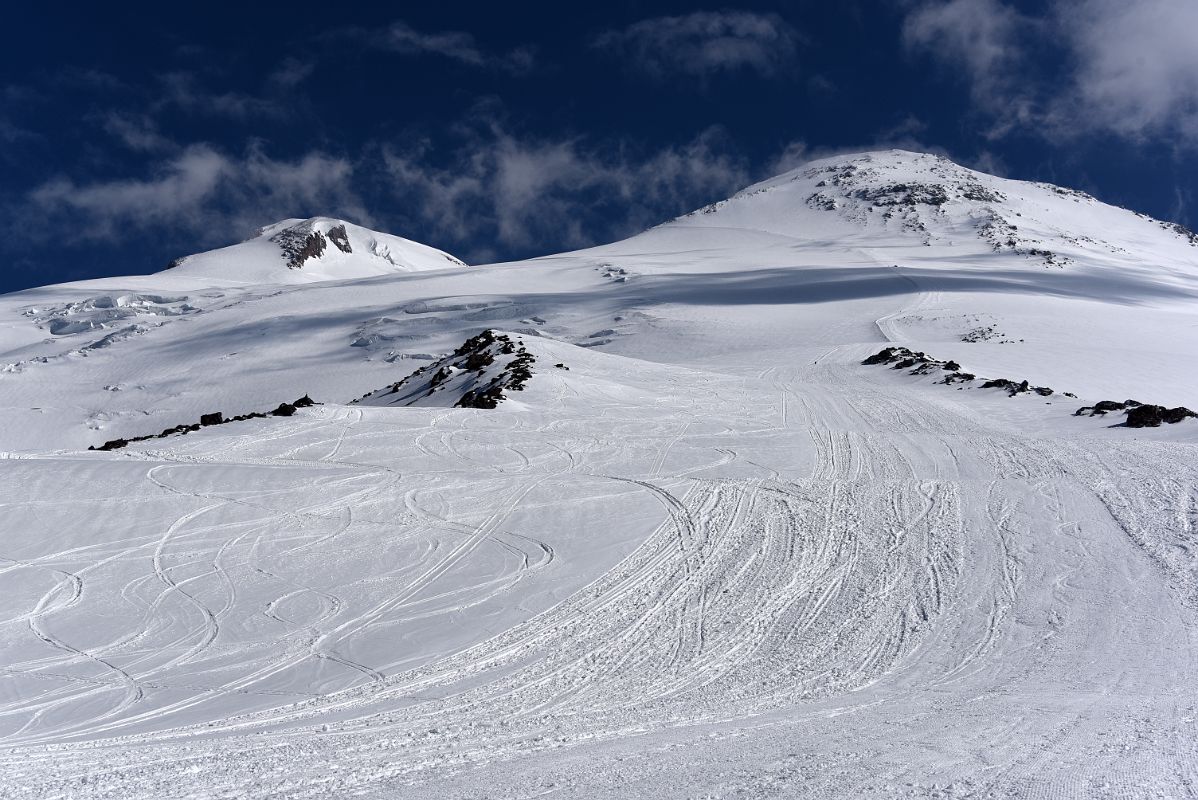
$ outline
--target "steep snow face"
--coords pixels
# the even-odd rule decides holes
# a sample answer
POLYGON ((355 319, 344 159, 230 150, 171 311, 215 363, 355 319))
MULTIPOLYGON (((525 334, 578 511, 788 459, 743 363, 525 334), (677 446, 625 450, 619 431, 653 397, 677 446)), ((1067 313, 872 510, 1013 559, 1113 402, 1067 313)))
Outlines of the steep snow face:
POLYGON ((1022 257, 1035 266, 1066 267, 1074 263, 1098 261, 1138 266, 1149 260, 1154 270, 1193 272, 1198 262, 1198 236, 1184 227, 1104 204, 1085 193, 1048 184, 1009 180, 971 170, 938 156, 897 150, 841 156, 819 160, 747 188, 728 199, 687 214, 669 225, 749 229, 784 235, 812 243, 827 243, 834 238, 844 244, 870 247, 880 257, 903 258, 913 244, 965 257, 996 253, 1022 257))
POLYGON ((399 272, 434 270, 465 266, 464 262, 442 251, 396 236, 377 232, 340 220, 322 217, 307 219, 288 219, 262 228, 254 238, 242 243, 180 259, 167 270, 169 275, 258 283, 296 283, 369 277, 399 272))

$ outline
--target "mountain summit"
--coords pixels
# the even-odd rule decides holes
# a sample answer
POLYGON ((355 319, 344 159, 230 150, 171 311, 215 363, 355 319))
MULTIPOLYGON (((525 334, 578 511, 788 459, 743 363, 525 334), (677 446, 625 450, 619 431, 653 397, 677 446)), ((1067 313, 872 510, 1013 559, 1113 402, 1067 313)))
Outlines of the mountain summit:
POLYGON ((1198 259, 1198 235, 1181 226, 1108 205, 1083 192, 1046 183, 1011 180, 969 169, 937 155, 891 150, 837 156, 814 161, 740 191, 732 197, 692 212, 668 225, 747 229, 783 235, 807 242, 852 247, 866 246, 885 260, 900 260, 913 245, 935 249, 944 254, 981 258, 995 254, 1017 256, 1042 266, 1061 267, 1080 261, 1142 265, 1147 256, 1156 268, 1192 270, 1198 259))
POLYGON ((371 230, 342 220, 325 217, 314 217, 306 219, 287 219, 261 228, 255 237, 238 244, 178 259, 168 267, 168 274, 256 283, 304 283, 327 280, 361 278, 400 272, 412 272, 465 266, 464 262, 440 250, 400 237, 371 230))

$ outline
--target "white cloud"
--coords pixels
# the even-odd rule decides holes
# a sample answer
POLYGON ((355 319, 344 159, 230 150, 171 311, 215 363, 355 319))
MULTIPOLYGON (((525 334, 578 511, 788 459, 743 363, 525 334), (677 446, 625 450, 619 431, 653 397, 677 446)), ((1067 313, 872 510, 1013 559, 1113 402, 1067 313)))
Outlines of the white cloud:
POLYGON ((282 89, 290 89, 304 82, 315 71, 315 64, 311 61, 288 57, 268 76, 268 83, 282 89))
POLYGON ((143 152, 154 152, 174 149, 175 145, 160 133, 154 121, 146 115, 128 114, 111 111, 103 115, 101 122, 103 129, 131 150, 143 152))
POLYGON ((703 11, 680 16, 667 16, 641 20, 621 30, 608 31, 595 38, 593 45, 629 61, 630 65, 659 79, 678 74, 702 77, 718 73, 748 70, 769 77, 793 69, 799 36, 795 30, 777 15, 738 11, 711 12, 703 11))
POLYGON ((1067 35, 1076 64, 1072 94, 1066 101, 1070 119, 1085 118, 1116 133, 1133 138, 1156 134, 1178 134, 1198 141, 1198 3, 1193 0, 1138 0, 1134 4, 1121 0, 1072 0, 1058 4, 1060 29, 1067 35))
POLYGON ((1198 143, 1198 4, 1191 0, 1054 0, 1043 17, 1028 17, 1003 0, 925 0, 912 7, 904 24, 904 40, 911 49, 929 54, 967 77, 976 106, 994 120, 994 136, 1018 127, 1062 140, 1081 134, 1109 133, 1133 139, 1155 136, 1174 137, 1183 142, 1198 143))
POLYGON ((939 145, 930 144, 913 135, 924 130, 925 126, 915 118, 909 117, 890 129, 881 131, 874 139, 861 144, 830 147, 812 147, 802 140, 794 140, 785 144, 772 159, 768 161, 761 177, 767 178, 793 170, 813 161, 850 154, 897 149, 939 155, 961 164, 985 171, 990 171, 987 167, 1000 166, 990 153, 984 151, 973 158, 967 158, 953 154, 939 145))
POLYGON ((336 212, 369 223, 369 218, 349 183, 354 167, 343 159, 314 151, 295 161, 274 160, 253 147, 241 157, 231 157, 203 144, 186 148, 159 165, 149 177, 79 183, 63 176, 44 183, 31 192, 27 199, 42 221, 41 234, 71 240, 117 239, 130 229, 185 232, 206 243, 227 242, 261 225, 284 217, 336 212))
POLYGON ((288 105, 276 97, 258 96, 236 91, 214 92, 201 85, 194 72, 170 72, 161 76, 163 92, 157 103, 157 107, 172 105, 187 112, 213 116, 222 116, 237 119, 247 119, 255 117, 283 117, 289 113, 288 105))
POLYGON ((797 168, 817 157, 804 140, 794 140, 784 145, 778 153, 769 163, 766 169, 767 177, 779 175, 797 168))
POLYGON ((1028 48, 1039 34, 1041 23, 1023 15, 1000 0, 936 0, 919 4, 907 17, 902 32, 907 47, 926 52, 955 70, 960 70, 969 81, 975 103, 997 119, 998 125, 992 132, 998 136, 1015 125, 1036 118, 1035 98, 1029 91, 1023 68, 1028 48))
POLYGON ((294 115, 298 107, 305 106, 301 85, 314 73, 316 65, 313 61, 288 57, 263 77, 261 90, 257 92, 231 91, 214 91, 205 84, 207 76, 197 72, 184 70, 169 72, 158 77, 161 87, 153 106, 154 111, 171 106, 193 114, 226 117, 240 121, 262 118, 284 118, 294 115))
POLYGON ((472 35, 466 32, 452 31, 433 33, 426 33, 418 31, 403 21, 396 21, 388 28, 385 41, 390 49, 400 53, 415 54, 432 53, 469 64, 481 66, 487 59, 477 45, 472 35))
POLYGON ((1002 70, 1009 67, 1022 56, 1018 40, 1030 21, 999 0, 945 0, 920 4, 905 20, 903 34, 908 45, 934 50, 936 55, 951 62, 964 65, 976 81, 987 83, 1000 80, 1002 70))
POLYGON ((407 56, 435 55, 473 67, 498 69, 517 74, 526 73, 532 69, 535 59, 532 47, 518 47, 506 52, 493 52, 482 47, 471 33, 460 31, 427 32, 418 30, 400 19, 383 28, 347 27, 337 29, 329 33, 327 38, 333 41, 341 41, 407 56))
POLYGON ((622 145, 595 149, 576 139, 544 140, 518 138, 492 123, 464 140, 446 167, 429 167, 427 147, 412 151, 384 150, 384 162, 395 188, 416 210, 422 225, 461 244, 488 238, 510 248, 582 247, 629 234, 743 187, 750 177, 742 159, 732 154, 720 131, 711 130, 682 145, 638 155, 622 145))
POLYGON ((9 143, 40 138, 37 134, 16 125, 4 118, 0 116, 0 141, 9 143))

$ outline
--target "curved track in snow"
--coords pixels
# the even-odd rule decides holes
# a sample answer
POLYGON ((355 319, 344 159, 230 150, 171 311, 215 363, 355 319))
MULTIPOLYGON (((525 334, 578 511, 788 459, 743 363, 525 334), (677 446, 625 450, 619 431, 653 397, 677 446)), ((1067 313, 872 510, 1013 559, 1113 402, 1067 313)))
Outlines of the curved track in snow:
POLYGON ((0 703, 4 796, 96 795, 166 797, 192 789, 258 796, 519 797, 570 792, 674 796, 668 776, 682 774, 708 794, 759 796, 1193 796, 1198 750, 1194 627, 1198 581, 1198 458, 1189 444, 1028 437, 945 396, 880 381, 855 364, 865 350, 848 345, 747 378, 674 374, 660 406, 608 394, 580 407, 562 390, 551 408, 500 413, 320 409, 255 436, 216 437, 112 462, 28 460, 5 465, 24 486, 51 485, 50 469, 70 469, 99 488, 63 504, 104 520, 102 539, 84 542, 55 527, 70 514, 6 491, 5 510, 44 535, 3 558, 13 610, 3 622, 9 690, 0 703), (126 517, 106 518, 115 486, 134 500, 126 517))

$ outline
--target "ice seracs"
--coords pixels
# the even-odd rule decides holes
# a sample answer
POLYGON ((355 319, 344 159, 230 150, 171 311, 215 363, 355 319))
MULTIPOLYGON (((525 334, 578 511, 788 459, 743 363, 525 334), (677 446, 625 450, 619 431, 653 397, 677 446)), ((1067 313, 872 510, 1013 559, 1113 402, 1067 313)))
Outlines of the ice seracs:
POLYGON ((375 231, 341 220, 325 217, 315 217, 307 219, 288 219, 261 228, 255 237, 238 244, 178 259, 170 265, 168 272, 173 275, 262 283, 304 283, 317 281, 360 278, 403 272, 412 272, 465 266, 464 262, 445 252, 401 237, 375 231))

